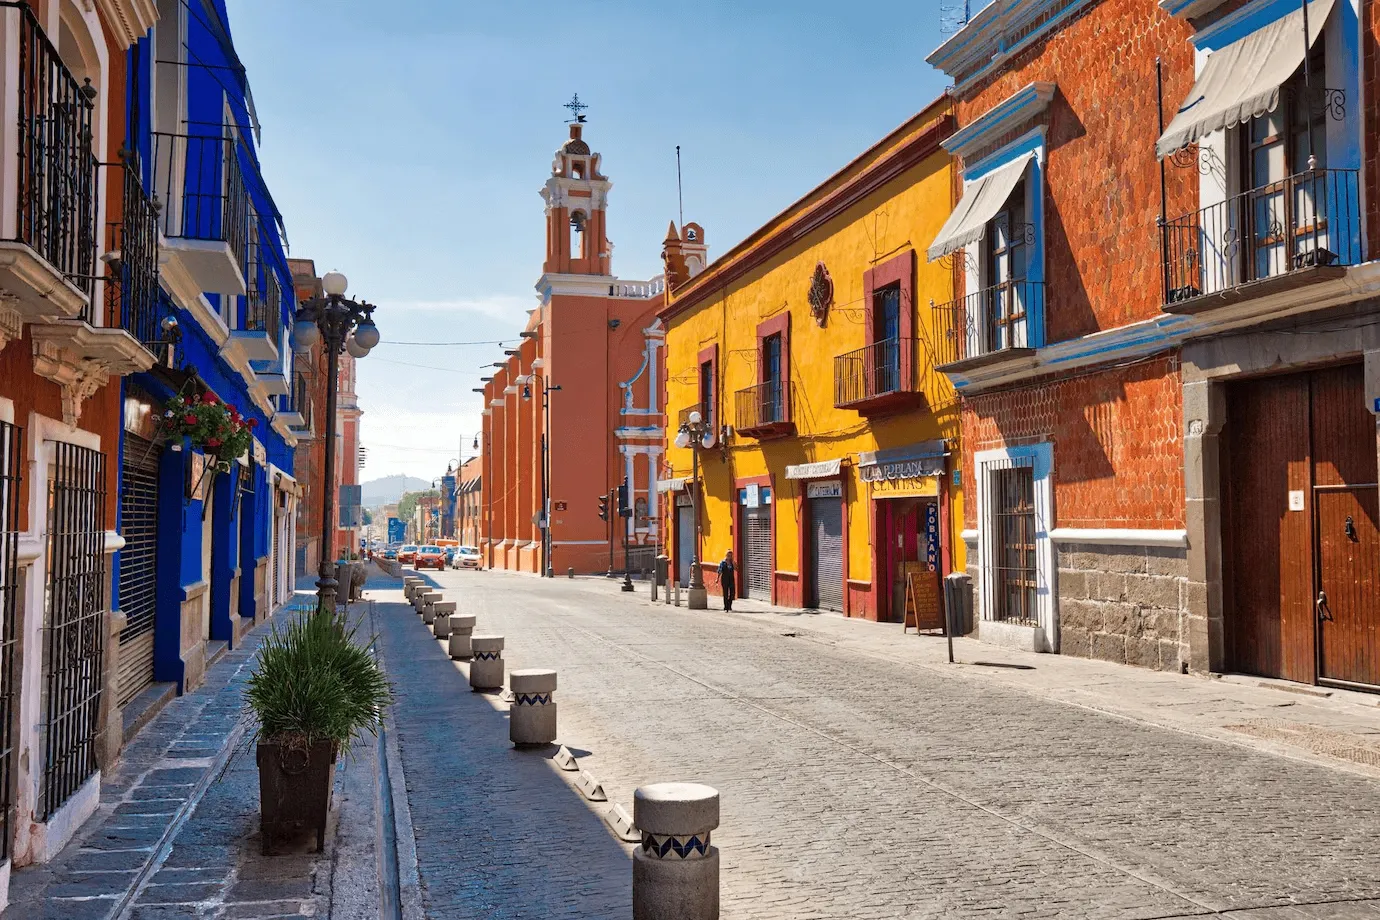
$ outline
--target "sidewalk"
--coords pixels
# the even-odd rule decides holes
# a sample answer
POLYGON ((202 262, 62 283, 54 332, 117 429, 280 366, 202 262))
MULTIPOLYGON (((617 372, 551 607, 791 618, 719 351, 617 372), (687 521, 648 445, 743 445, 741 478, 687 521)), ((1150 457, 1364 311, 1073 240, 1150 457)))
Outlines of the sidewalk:
MULTIPOLYGON (((1380 696, 1236 674, 1206 677, 1158 671, 1069 656, 1014 651, 959 637, 954 640, 955 665, 948 664, 946 639, 940 634, 903 633, 901 626, 736 599, 732 613, 723 612, 721 598, 711 597, 708 615, 750 622, 761 628, 945 674, 956 679, 1015 687, 1038 697, 1380 779, 1380 696)), ((649 604, 649 586, 640 583, 637 596, 649 604)))
POLYGON ((257 649, 278 618, 291 611, 285 606, 208 669, 204 686, 172 701, 131 741, 113 772, 102 780, 100 807, 54 861, 14 871, 4 920, 163 920, 201 918, 335 917, 352 920, 378 916, 372 836, 376 791, 374 745, 363 744, 337 764, 332 821, 324 853, 299 852, 272 858, 260 855, 258 777, 253 747, 247 743, 252 729, 243 718, 242 695, 257 649), (365 904, 357 885, 333 884, 332 875, 359 874, 362 865, 369 867, 365 904), (358 838, 368 838, 361 855, 358 838))

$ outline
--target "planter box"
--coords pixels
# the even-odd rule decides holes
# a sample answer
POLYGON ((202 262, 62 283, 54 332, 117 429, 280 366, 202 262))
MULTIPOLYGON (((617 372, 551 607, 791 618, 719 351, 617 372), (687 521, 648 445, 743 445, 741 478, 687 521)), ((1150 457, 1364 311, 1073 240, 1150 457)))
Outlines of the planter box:
POLYGON ((303 750, 262 742, 257 745, 256 757, 259 771, 262 846, 264 855, 273 855, 278 844, 298 837, 306 830, 316 830, 316 852, 323 850, 333 782, 332 769, 336 759, 336 745, 329 741, 320 741, 303 750))

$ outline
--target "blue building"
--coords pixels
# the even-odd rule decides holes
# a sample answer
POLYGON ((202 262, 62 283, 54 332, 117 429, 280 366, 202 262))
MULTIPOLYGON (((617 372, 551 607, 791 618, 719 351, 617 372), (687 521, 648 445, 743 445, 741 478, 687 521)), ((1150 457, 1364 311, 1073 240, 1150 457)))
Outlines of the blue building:
POLYGON ((127 163, 154 206, 158 228, 158 361, 150 370, 125 377, 118 529, 125 542, 115 562, 115 608, 125 617, 118 641, 114 702, 126 711, 125 724, 174 692, 183 693, 201 683, 209 661, 289 596, 297 484, 293 476, 293 452, 303 419, 292 406, 293 355, 288 336, 296 305, 282 218, 261 173, 257 150, 260 129, 245 71, 235 52, 224 0, 158 0, 158 21, 128 50, 127 163), (160 426, 173 404, 208 402, 225 407, 252 429, 253 443, 240 457, 216 459, 216 446, 173 435, 160 426))

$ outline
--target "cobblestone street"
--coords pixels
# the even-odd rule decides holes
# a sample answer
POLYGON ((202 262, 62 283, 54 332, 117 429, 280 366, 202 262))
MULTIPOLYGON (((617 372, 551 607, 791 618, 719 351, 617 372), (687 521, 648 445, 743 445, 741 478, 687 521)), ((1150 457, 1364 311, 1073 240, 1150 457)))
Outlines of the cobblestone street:
POLYGON ((940 650, 942 638, 902 638, 900 629, 824 617, 704 612, 654 605, 603 580, 549 581, 497 573, 445 572, 431 577, 479 621, 475 633, 505 635, 507 667, 552 667, 559 671, 560 738, 608 791, 609 804, 586 803, 545 752, 517 752, 508 745, 503 702, 467 691, 463 665, 451 663, 387 578, 371 581, 383 657, 397 685, 396 732, 413 826, 422 907, 427 917, 628 917, 631 845, 620 843, 600 817, 615 802, 629 809, 637 785, 664 780, 704 781, 722 792, 722 824, 713 837, 721 852, 725 918, 1093 917, 1160 918, 1229 912, 1240 918, 1380 918, 1380 789, 1361 756, 1346 762, 1256 735, 1213 737, 1214 725, 1274 709, 1344 725, 1367 751, 1380 722, 1370 699, 1326 700, 1261 688, 1041 656, 1034 669, 944 668, 904 660, 910 649, 940 650), (1072 666, 1091 689, 1125 674, 1124 710, 1104 688, 1062 700, 1038 679, 1072 666), (1146 718, 1136 711, 1156 692, 1162 708, 1207 712, 1198 727, 1181 714, 1146 718))

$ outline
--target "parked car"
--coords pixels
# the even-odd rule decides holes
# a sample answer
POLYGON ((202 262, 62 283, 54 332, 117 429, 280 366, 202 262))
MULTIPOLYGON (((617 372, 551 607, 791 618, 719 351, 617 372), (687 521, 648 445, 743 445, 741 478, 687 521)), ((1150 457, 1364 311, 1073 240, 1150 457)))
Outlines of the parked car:
POLYGON ((440 570, 445 569, 445 552, 441 547, 433 545, 425 545, 418 548, 415 555, 414 568, 419 571, 425 568, 433 568, 440 570))
POLYGON ((416 544, 408 544, 401 547, 398 552, 396 557, 398 562, 403 565, 415 563, 416 556, 419 548, 416 544))
POLYGON ((473 546, 459 546, 451 563, 453 568, 459 569, 464 568, 482 568, 482 557, 478 548, 473 546))
POLYGON ((458 549, 458 546, 444 546, 442 547, 445 557, 445 562, 446 566, 450 566, 452 563, 458 549))
POLYGON ((398 558, 398 548, 390 546, 384 550, 382 555, 384 559, 395 560, 398 558))

